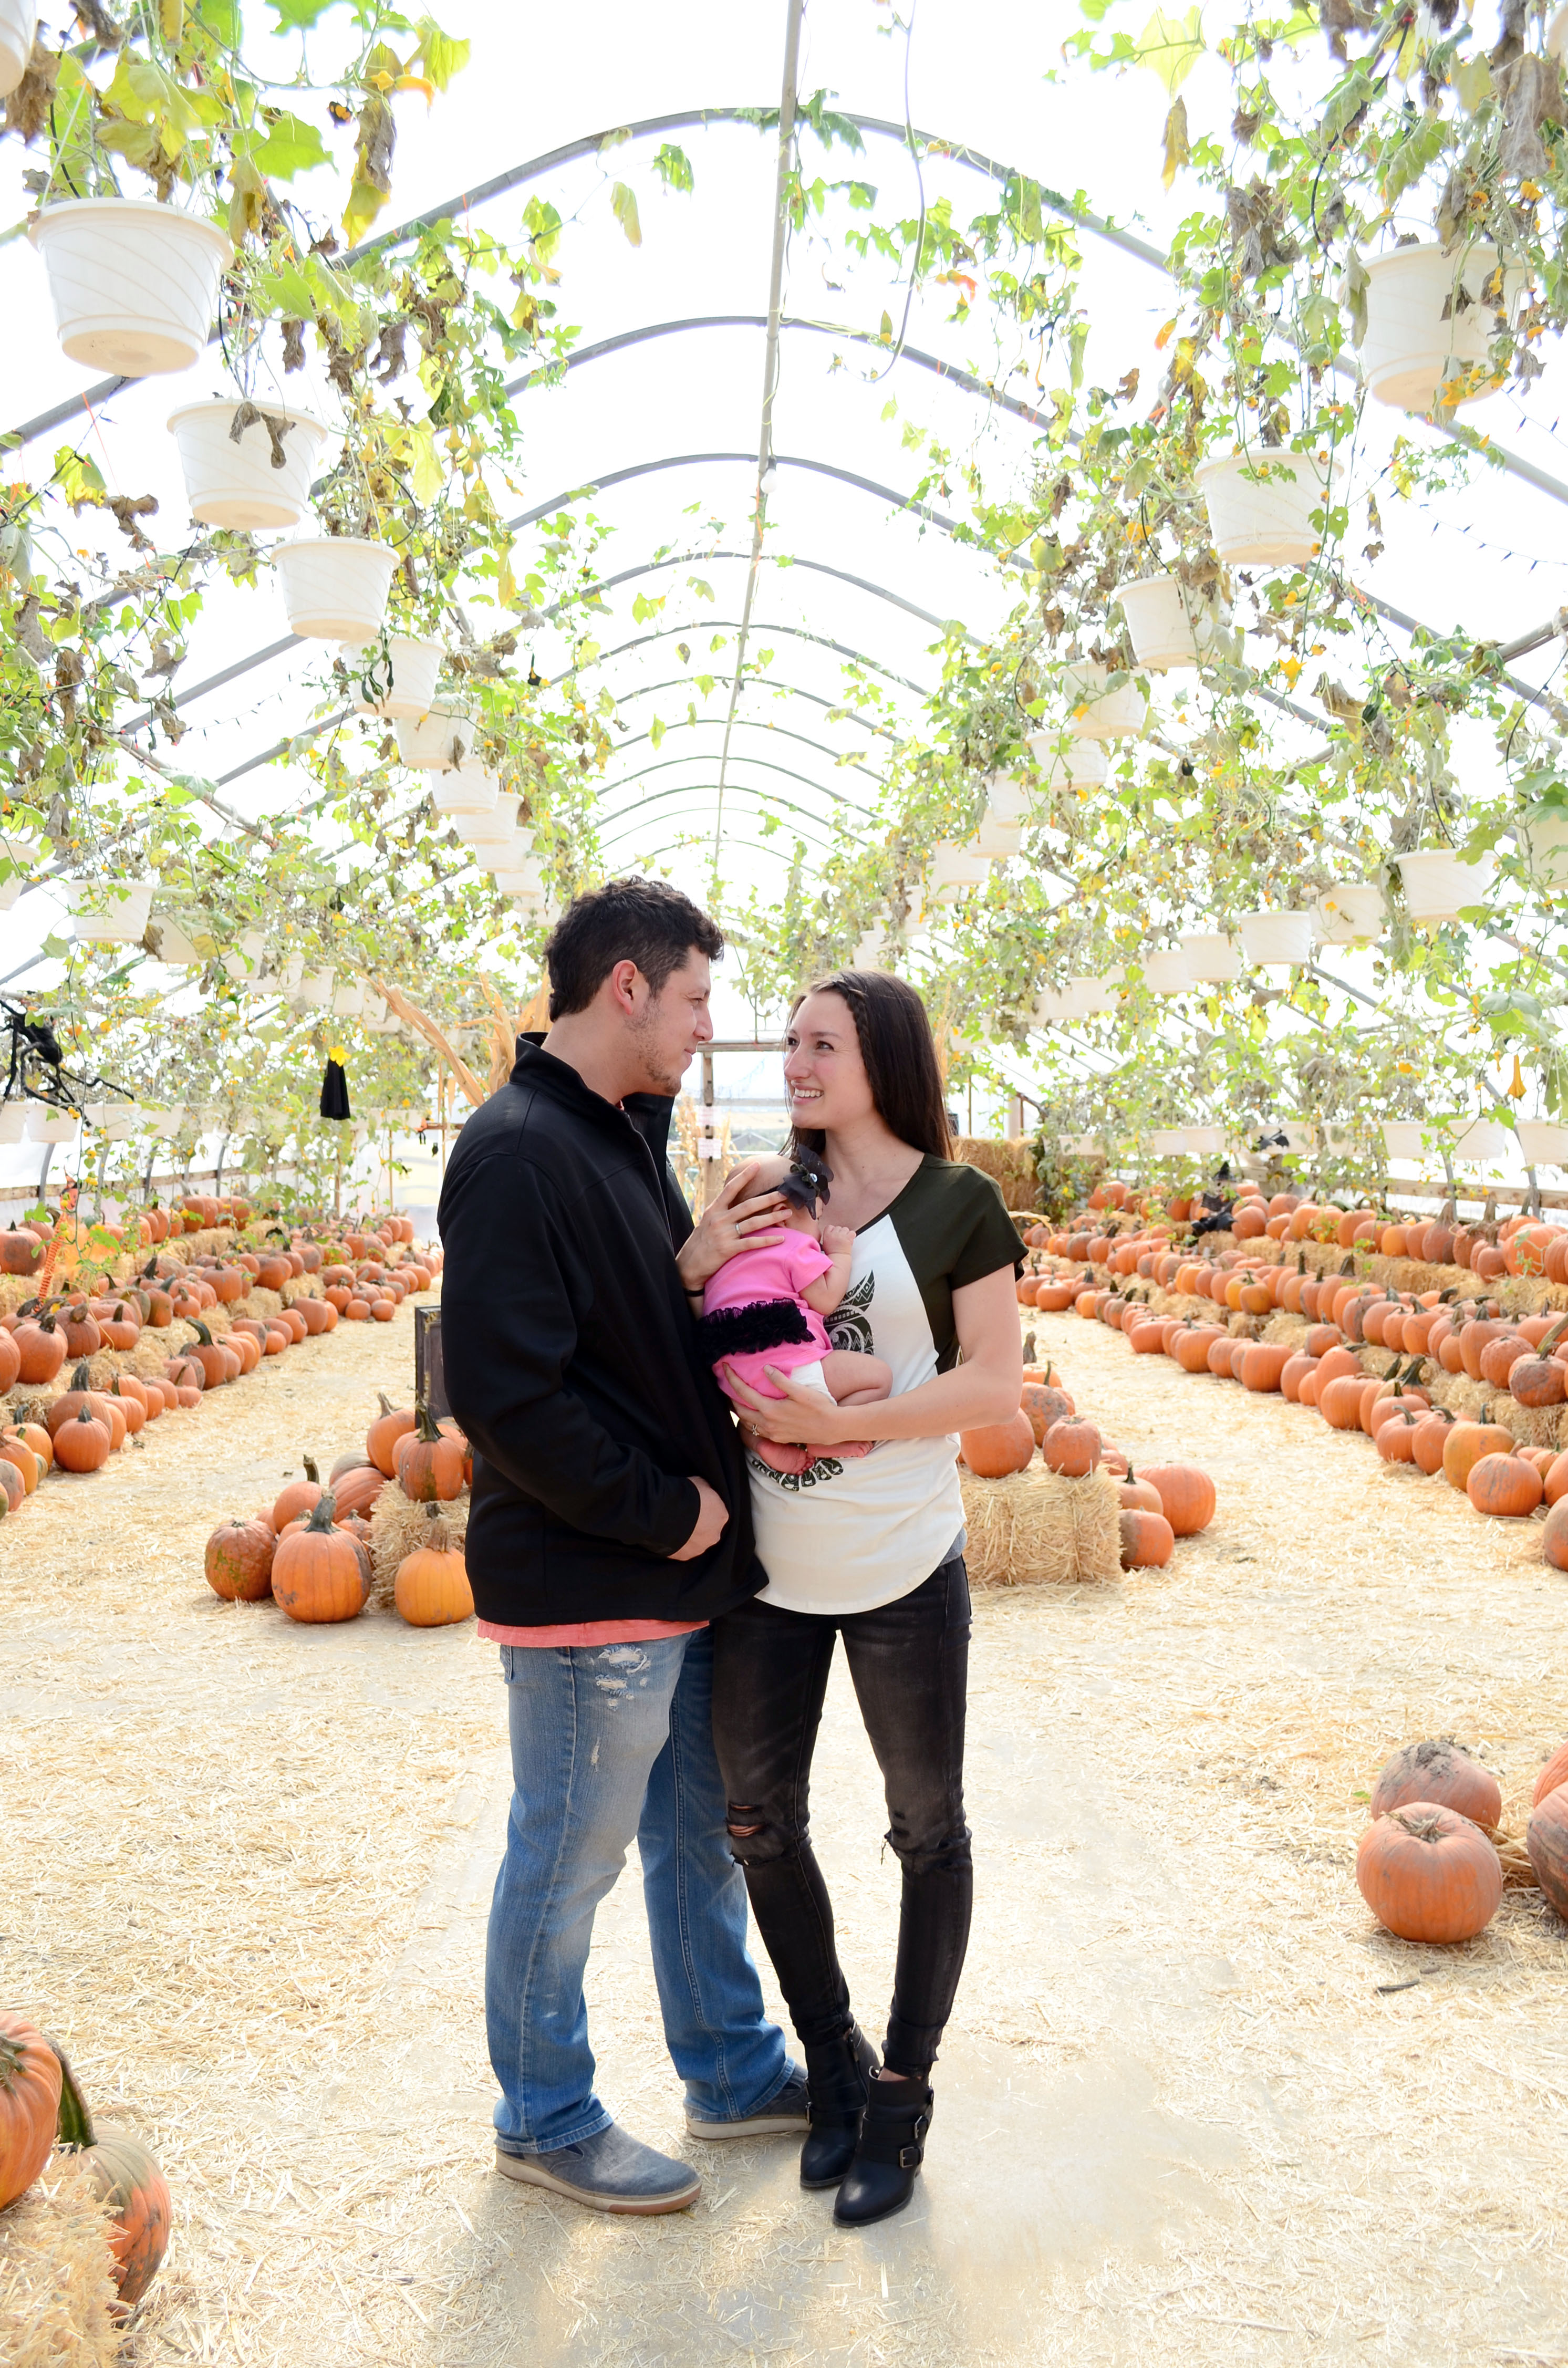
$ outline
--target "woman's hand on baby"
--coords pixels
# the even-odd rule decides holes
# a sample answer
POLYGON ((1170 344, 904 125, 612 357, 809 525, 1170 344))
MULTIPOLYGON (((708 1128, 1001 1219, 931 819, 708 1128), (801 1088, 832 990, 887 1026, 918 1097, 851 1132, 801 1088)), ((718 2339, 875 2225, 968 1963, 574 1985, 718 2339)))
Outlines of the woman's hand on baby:
POLYGON ((830 1257, 836 1258, 845 1255, 852 1255, 856 1245, 856 1235, 854 1228, 824 1224, 821 1236, 822 1246, 830 1257))
POLYGON ((744 1248, 768 1247, 787 1237, 785 1234, 769 1224, 787 1204, 777 1190, 749 1199, 742 1197, 760 1167, 756 1161, 737 1168, 726 1180, 678 1254, 677 1262, 686 1289, 700 1289, 725 1262, 744 1248))
POLYGON ((850 1421, 823 1392, 796 1384, 789 1374, 771 1367, 763 1368, 773 1385, 786 1394, 782 1398, 761 1398, 726 1365, 726 1391, 736 1406, 743 1435, 749 1439, 762 1438, 778 1443, 829 1446, 861 1436, 850 1421))

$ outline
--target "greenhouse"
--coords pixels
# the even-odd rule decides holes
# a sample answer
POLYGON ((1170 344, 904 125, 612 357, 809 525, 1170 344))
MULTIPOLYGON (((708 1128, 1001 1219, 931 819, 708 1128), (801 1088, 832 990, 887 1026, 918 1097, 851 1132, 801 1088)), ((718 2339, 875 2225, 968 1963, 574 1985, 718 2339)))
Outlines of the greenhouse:
POLYGON ((1141 0, 800 0, 538 17, 475 0, 0 0, 0 1800, 16 1840, 0 1933, 0 2364, 619 2368, 1381 2361, 1403 2368, 1568 2359, 1563 2239, 1539 2199, 1568 2068, 1568 5, 1311 0, 1268 11, 1141 0))

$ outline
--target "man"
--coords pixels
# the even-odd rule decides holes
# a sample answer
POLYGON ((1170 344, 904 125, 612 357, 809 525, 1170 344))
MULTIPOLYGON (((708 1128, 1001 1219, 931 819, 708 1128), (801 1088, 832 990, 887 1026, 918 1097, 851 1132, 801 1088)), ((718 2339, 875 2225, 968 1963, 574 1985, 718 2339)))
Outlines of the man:
POLYGON ((466 1122, 441 1194, 444 1363, 450 1405, 476 1451, 467 1556, 482 1634, 498 1642, 508 1698, 515 1793, 487 1938, 486 2009, 490 2055, 503 2094, 495 2111, 498 2170, 603 2211, 650 2214, 685 2208, 700 2190, 692 2171, 619 2130, 595 2094, 582 1983, 596 1911, 637 1837, 667 2045, 685 2083, 687 2130, 704 2138, 805 2133, 807 2086, 769 2021, 745 1943, 744 1883, 731 1857, 710 1731, 710 1620, 760 1590, 742 1452, 725 1402, 698 1352, 692 1318, 703 1281, 776 1204, 733 1202, 745 1178, 733 1178, 697 1234, 664 1156, 672 1100, 698 1044, 710 1040, 710 967, 724 942, 713 921, 667 884, 630 877, 575 899, 549 940, 550 1030, 523 1042, 511 1081, 466 1122))

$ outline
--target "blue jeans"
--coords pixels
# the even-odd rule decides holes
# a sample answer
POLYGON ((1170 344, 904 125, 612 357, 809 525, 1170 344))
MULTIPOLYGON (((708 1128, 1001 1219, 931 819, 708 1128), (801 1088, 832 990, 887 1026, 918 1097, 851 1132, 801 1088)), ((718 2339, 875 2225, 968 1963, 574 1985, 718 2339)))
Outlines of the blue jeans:
POLYGON ((771 2102, 790 2075, 782 2033, 765 2016, 758 1975, 746 1947, 746 1890, 728 1849, 725 1802, 711 1736, 712 1632, 706 1630, 628 1645, 499 1648, 508 1702, 514 1786, 506 1854, 495 1884, 487 1938, 486 2014, 490 2058, 503 2095, 494 2112, 500 2146, 517 2155, 551 2152, 608 2127, 612 2119, 596 2095, 583 1984, 597 1906, 611 1888, 634 1836, 639 1843, 654 1967, 667 2044, 691 2109, 705 2120, 743 2119, 771 2102))

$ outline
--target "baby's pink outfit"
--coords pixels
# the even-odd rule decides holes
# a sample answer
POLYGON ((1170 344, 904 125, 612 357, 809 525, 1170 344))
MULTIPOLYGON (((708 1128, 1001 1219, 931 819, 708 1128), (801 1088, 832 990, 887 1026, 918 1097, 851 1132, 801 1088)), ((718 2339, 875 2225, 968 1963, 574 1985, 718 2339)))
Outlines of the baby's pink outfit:
POLYGON ((819 1363, 832 1349, 822 1318, 804 1302, 802 1292, 832 1269, 833 1261, 815 1236, 791 1229, 770 1246, 744 1248, 725 1262, 709 1281, 704 1290, 704 1315, 764 1304, 792 1303, 805 1322, 809 1337, 767 1349, 727 1355, 716 1362, 713 1369, 722 1386, 726 1386, 726 1366, 759 1395, 777 1399, 783 1395, 767 1376, 767 1366, 790 1373, 804 1365, 819 1363))

